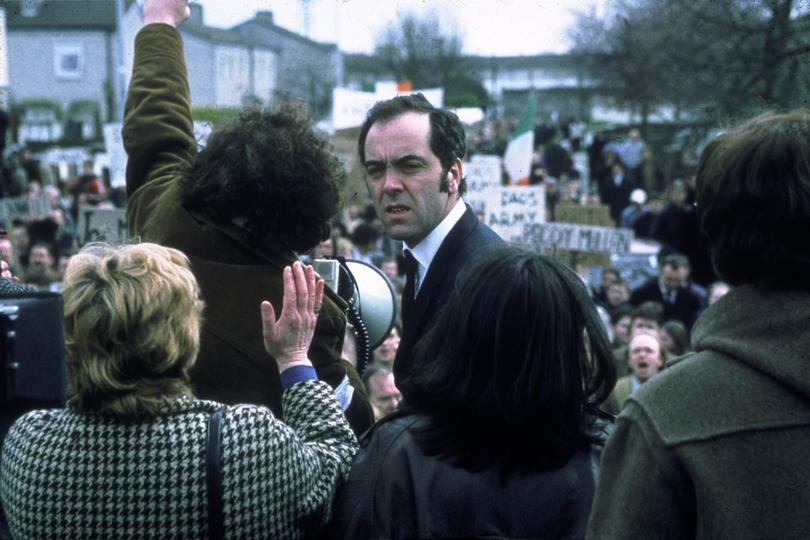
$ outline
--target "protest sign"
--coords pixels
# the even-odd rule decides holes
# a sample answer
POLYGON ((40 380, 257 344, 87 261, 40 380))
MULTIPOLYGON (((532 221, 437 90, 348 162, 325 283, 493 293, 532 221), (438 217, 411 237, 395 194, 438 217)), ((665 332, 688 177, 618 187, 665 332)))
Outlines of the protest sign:
POLYGON ((44 194, 32 197, 27 196, 14 198, 6 198, 0 199, 0 223, 8 223, 16 219, 42 218, 48 216, 51 211, 50 197, 44 194))
POLYGON ((498 156, 484 155, 476 155, 463 164, 462 171, 467 183, 467 191, 463 197, 465 201, 482 221, 490 227, 506 241, 522 243, 523 224, 543 223, 546 221, 545 208, 545 189, 543 185, 531 186, 502 186, 502 159, 498 156))
POLYGON ((496 192, 501 186, 501 165, 499 156, 474 156, 471 161, 463 163, 462 168, 463 175, 466 179, 467 191, 463 197, 465 201, 481 220, 485 219, 488 204, 490 200, 498 200, 499 196, 496 192))
POLYGON ((80 206, 77 230, 77 238, 80 246, 90 242, 105 242, 113 246, 127 242, 127 234, 126 213, 125 209, 115 208, 99 208, 91 206, 80 206))
MULTIPOLYGON (((610 216, 610 210, 608 206, 601 205, 597 206, 586 206, 576 203, 561 203, 556 206, 555 211, 556 222, 606 227, 613 227, 614 223, 610 216)), ((555 256, 573 268, 577 266, 593 267, 597 266, 606 267, 610 262, 608 254, 604 252, 579 252, 559 249, 555 251, 555 256)))
POLYGON ((539 250, 548 248, 563 249, 586 252, 601 252, 622 254, 629 252, 633 236, 632 230, 563 223, 535 223, 523 225, 523 240, 527 245, 539 250))
MULTIPOLYGON (((367 92, 337 87, 333 89, 332 124, 331 128, 335 130, 345 129, 360 126, 365 119, 368 112, 377 102, 387 100, 399 95, 409 94, 413 91, 398 91, 396 82, 376 82, 374 92, 367 92)), ((436 107, 442 107, 444 100, 444 90, 440 88, 415 90, 424 95, 427 100, 436 107)))
POLYGON ((647 253, 634 253, 630 252, 611 256, 611 266, 619 270, 622 277, 627 283, 631 290, 637 288, 649 279, 658 276, 656 255, 647 253))
POLYGON ((524 243, 525 226, 539 225, 545 223, 545 187, 539 186, 516 186, 500 187, 495 190, 497 198, 487 203, 485 223, 507 242, 524 243))

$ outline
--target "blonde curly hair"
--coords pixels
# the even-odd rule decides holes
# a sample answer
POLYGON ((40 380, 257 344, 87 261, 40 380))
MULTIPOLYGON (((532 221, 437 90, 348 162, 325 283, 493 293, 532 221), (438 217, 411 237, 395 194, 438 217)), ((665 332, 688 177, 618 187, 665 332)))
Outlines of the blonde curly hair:
POLYGON ((119 415, 155 414, 163 403, 178 396, 191 394, 188 372, 197 357, 203 303, 199 296, 199 288, 186 256, 178 250, 149 243, 113 247, 103 244, 90 244, 74 256, 65 272, 63 296, 64 304, 69 404, 83 410, 105 410, 119 415))

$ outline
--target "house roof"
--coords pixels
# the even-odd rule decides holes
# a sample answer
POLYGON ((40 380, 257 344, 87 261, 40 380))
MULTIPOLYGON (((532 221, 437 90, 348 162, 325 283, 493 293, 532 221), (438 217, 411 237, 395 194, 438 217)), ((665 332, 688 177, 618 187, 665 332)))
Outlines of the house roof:
POLYGON ((185 33, 211 41, 221 43, 252 46, 275 50, 276 48, 261 41, 232 30, 206 26, 188 19, 179 29, 180 33, 185 33))
POLYGON ((315 41, 279 26, 274 23, 272 16, 265 12, 259 12, 251 19, 232 28, 237 31, 249 25, 257 25, 270 30, 276 33, 304 44, 321 49, 326 52, 331 52, 337 50, 337 46, 334 44, 322 43, 315 41))
POLYGON ((11 30, 34 29, 98 29, 110 31, 114 31, 116 27, 116 5, 114 1, 106 0, 43 0, 33 16, 23 15, 22 2, 18 0, 8 0, 2 3, 6 10, 7 28, 11 30))

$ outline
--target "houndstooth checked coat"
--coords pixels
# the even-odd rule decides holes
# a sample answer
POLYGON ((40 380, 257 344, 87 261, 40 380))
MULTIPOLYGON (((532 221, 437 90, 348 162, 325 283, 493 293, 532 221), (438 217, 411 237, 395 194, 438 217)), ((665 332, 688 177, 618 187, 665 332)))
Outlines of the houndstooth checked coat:
MULTIPOLYGON (((0 473, 0 494, 14 538, 117 538, 203 539, 208 537, 205 474, 207 420, 221 404, 182 397, 167 404, 156 417, 119 418, 107 413, 87 413, 71 409, 34 411, 17 420, 4 443, 0 473)), ((329 519, 336 484, 346 477, 357 443, 328 384, 309 380, 292 386, 283 395, 286 426, 264 407, 245 405, 229 406, 223 422, 222 442, 224 517, 227 538, 296 538, 329 519)))

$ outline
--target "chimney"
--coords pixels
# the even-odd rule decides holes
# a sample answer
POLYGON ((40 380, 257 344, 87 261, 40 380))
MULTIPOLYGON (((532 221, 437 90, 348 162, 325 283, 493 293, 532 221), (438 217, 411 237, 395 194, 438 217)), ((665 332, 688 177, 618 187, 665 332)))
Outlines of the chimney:
POLYGON ((264 10, 260 11, 257 11, 255 15, 256 19, 271 25, 275 25, 274 24, 273 12, 268 10, 264 10))
POLYGON ((21 4, 21 12, 22 16, 27 18, 36 17, 40 9, 43 0, 24 0, 21 4))
POLYGON ((190 14, 189 21, 195 25, 203 26, 203 6, 198 3, 189 3, 190 10, 190 14))

